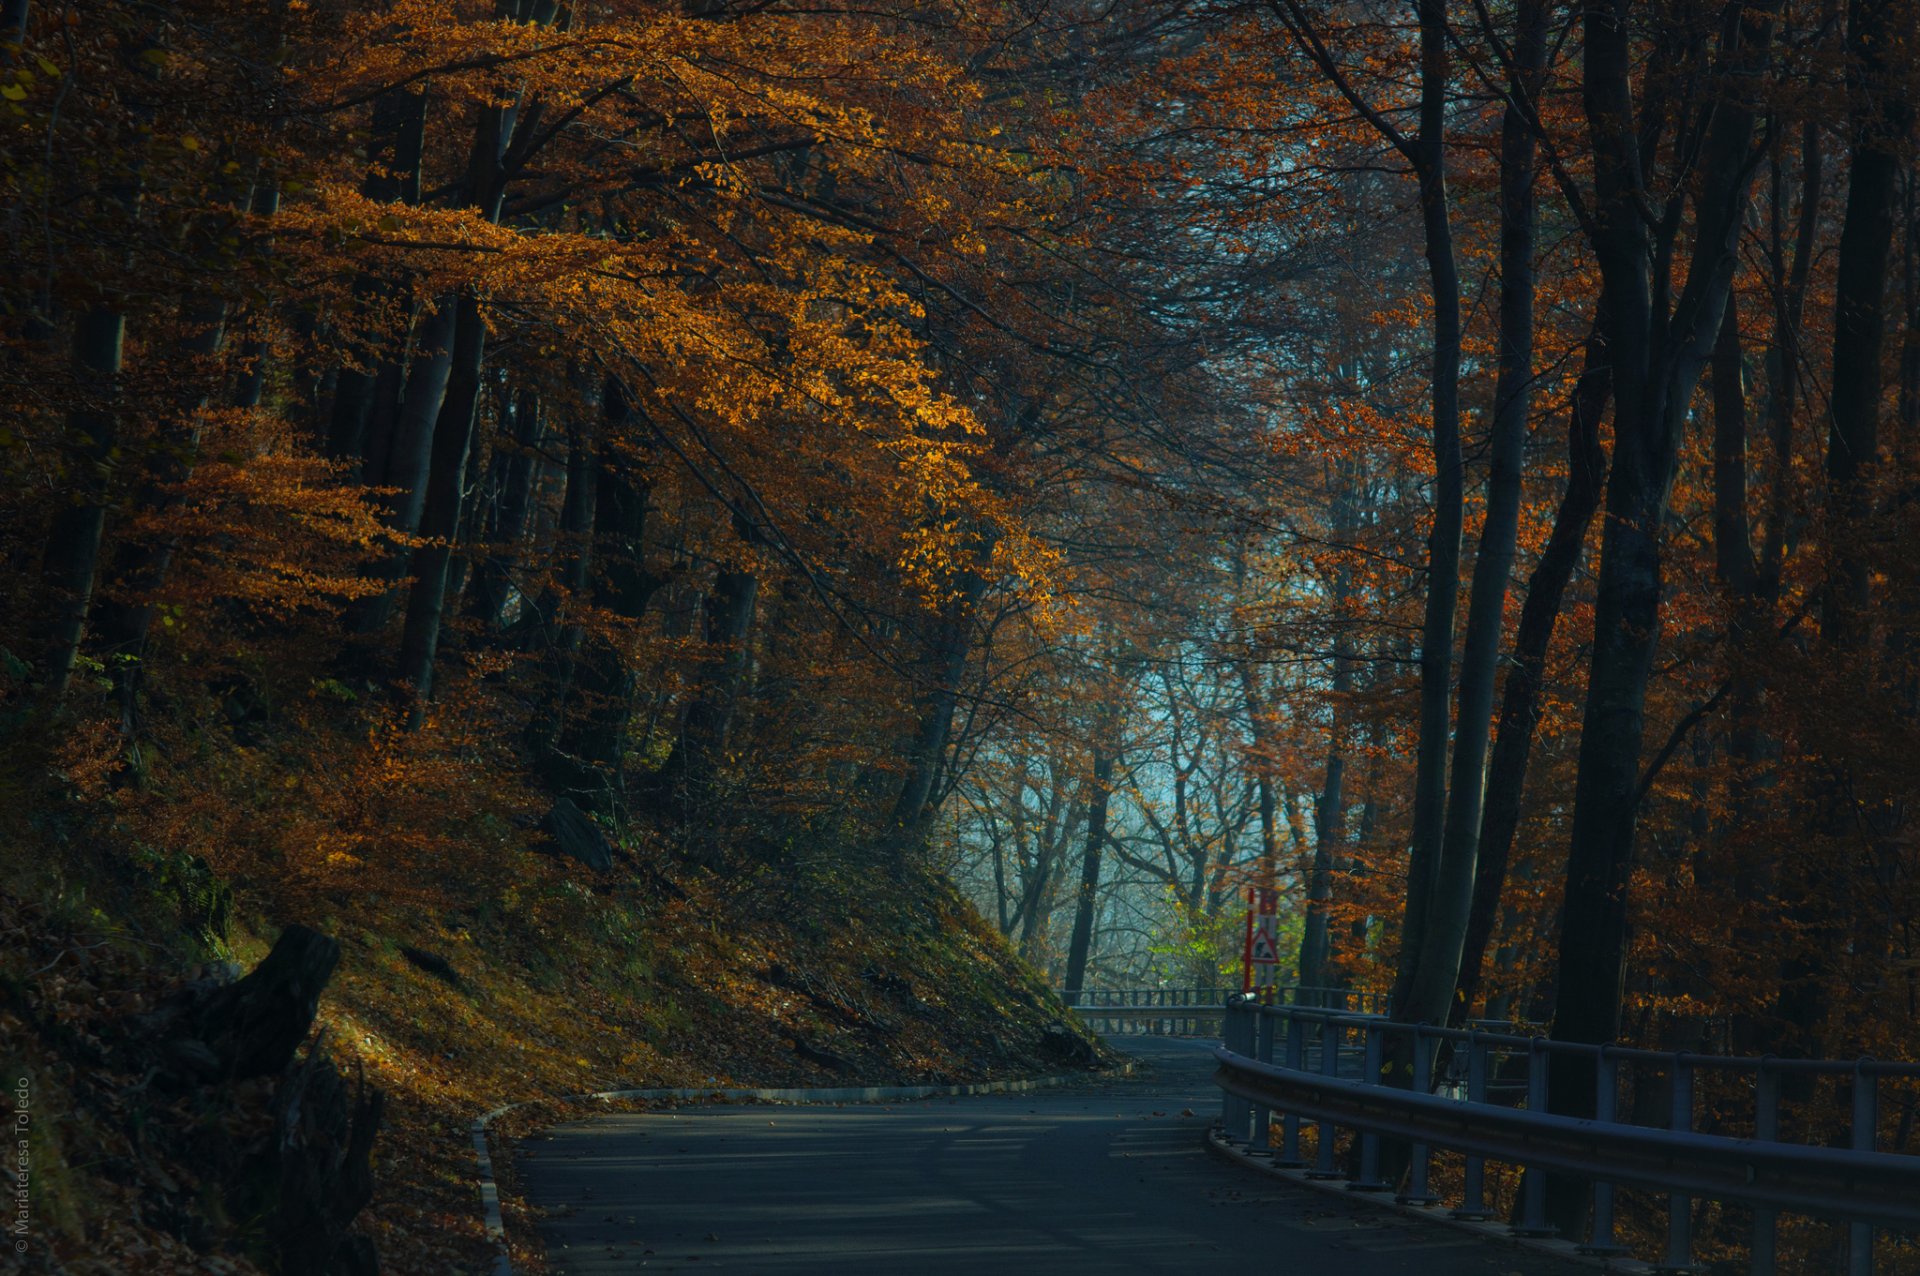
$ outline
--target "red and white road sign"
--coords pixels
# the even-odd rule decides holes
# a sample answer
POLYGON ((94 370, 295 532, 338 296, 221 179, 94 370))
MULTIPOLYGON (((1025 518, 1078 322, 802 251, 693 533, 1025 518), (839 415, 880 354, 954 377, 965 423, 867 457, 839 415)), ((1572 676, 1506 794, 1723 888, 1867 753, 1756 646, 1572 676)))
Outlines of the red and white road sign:
POLYGON ((1243 952, 1243 992, 1276 984, 1280 957, 1278 949, 1277 914, 1278 891, 1256 887, 1249 889, 1245 942, 1243 952))

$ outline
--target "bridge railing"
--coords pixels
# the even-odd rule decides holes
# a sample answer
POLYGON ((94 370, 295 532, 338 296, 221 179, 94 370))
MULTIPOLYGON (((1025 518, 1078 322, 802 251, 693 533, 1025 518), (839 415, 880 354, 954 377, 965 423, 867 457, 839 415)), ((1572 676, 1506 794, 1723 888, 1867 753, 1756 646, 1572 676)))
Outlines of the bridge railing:
POLYGON ((1569 1174, 1591 1183, 1591 1224, 1579 1247, 1593 1256, 1626 1253, 1615 1234, 1615 1195, 1619 1188, 1645 1189, 1668 1196, 1664 1253, 1656 1271, 1691 1270, 1695 1199, 1737 1202, 1751 1207, 1750 1271, 1763 1276, 1777 1272, 1777 1222, 1782 1213, 1832 1218, 1847 1225, 1845 1271, 1852 1276, 1872 1273, 1875 1228, 1920 1234, 1920 1156, 1877 1150, 1881 1094, 1887 1083, 1920 1081, 1920 1065, 1877 1062, 1725 1057, 1560 1042, 1519 1033, 1400 1024, 1381 1016, 1294 1005, 1264 1005, 1235 997, 1226 1005, 1216 1084, 1223 1090, 1223 1135, 1229 1142, 1315 1177, 1348 1178, 1335 1153, 1337 1130, 1357 1133, 1356 1191, 1391 1191, 1380 1175, 1383 1137, 1412 1144, 1402 1203, 1441 1205, 1431 1189, 1431 1153, 1440 1147, 1464 1154, 1465 1172, 1453 1216, 1488 1219, 1485 1168, 1489 1160, 1525 1167, 1515 1235, 1548 1237, 1546 1174, 1569 1174), (1851 1107, 1848 1147, 1784 1141, 1783 1092, 1832 1077, 1851 1107), (1555 1055, 1576 1059, 1593 1076, 1595 1119, 1577 1119, 1548 1112, 1549 1066, 1555 1055), (1700 1117, 1735 1124, 1695 1103, 1705 1080, 1719 1092, 1750 1090, 1750 1138, 1695 1128, 1700 1117), (1635 1070, 1655 1073, 1667 1099, 1664 1128, 1632 1123, 1620 1099, 1635 1070), (1386 1083, 1389 1039, 1397 1037, 1411 1065, 1411 1088, 1386 1083), (1301 1122, 1317 1124, 1315 1162, 1302 1162, 1301 1122), (1498 1101, 1501 1076, 1514 1076, 1512 1102, 1498 1101), (1280 1147, 1270 1146, 1273 1114, 1280 1115, 1280 1147))
MULTIPOLYGON (((1195 1035, 1219 1033, 1228 998, 1239 993, 1223 987, 1171 986, 1080 990, 1076 996, 1063 989, 1055 990, 1092 1030, 1103 1033, 1129 1031, 1158 1035, 1195 1035)), ((1345 1011, 1367 1011, 1385 1003, 1379 995, 1345 988, 1292 984, 1275 986, 1269 995, 1278 1003, 1345 1011)))

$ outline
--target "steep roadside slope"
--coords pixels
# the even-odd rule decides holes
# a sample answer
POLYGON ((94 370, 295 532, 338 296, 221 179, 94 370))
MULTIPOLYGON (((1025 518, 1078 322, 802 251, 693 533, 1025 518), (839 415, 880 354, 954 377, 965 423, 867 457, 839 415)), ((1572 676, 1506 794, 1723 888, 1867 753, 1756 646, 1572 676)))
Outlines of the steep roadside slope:
MULTIPOLYGON (((339 942, 339 964, 318 1003, 316 1034, 350 1089, 363 1082, 388 1096, 374 1157, 375 1197, 353 1224, 374 1240, 388 1273, 482 1271, 489 1260, 473 1178, 471 1118, 506 1103, 616 1087, 961 1082, 1062 1071, 1059 1004, 944 879, 918 870, 898 875, 856 868, 857 856, 742 851, 706 868, 631 834, 604 873, 555 855, 524 806, 523 777, 501 771, 493 788, 523 805, 517 812, 476 804, 434 830, 433 847, 460 851, 437 878, 369 876, 357 892, 327 881, 297 897, 259 887, 236 854, 221 873, 199 855, 155 846, 154 831, 179 826, 180 802, 50 769, 18 768, 0 825, 0 1061, 31 1095, 33 1231, 25 1271, 119 1272, 133 1254, 144 1271, 294 1271, 273 1245, 272 1205, 240 1189, 275 1118, 273 1079, 169 1088, 120 1047, 130 1024, 198 975, 219 982, 257 963, 286 924, 302 923, 339 942)), ((261 756, 194 798, 271 808, 276 830, 316 827, 309 791, 325 749, 262 743, 261 756)), ((405 803, 388 806, 396 845, 409 841, 405 803)), ((523 1126, 557 1109, 534 1108, 517 1120, 523 1126)))

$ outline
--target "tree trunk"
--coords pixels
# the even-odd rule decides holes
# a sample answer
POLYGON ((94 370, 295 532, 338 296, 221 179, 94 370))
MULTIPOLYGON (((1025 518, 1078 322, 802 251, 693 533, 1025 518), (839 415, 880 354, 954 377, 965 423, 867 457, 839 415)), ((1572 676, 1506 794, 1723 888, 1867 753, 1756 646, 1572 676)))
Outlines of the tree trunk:
MULTIPOLYGON (((622 431, 629 414, 619 382, 609 378, 602 390, 604 434, 600 449, 594 528, 596 570, 592 590, 595 606, 622 621, 637 622, 668 577, 646 569, 645 538, 651 491, 646 478, 622 452, 622 431)), ((624 800, 624 764, 635 675, 616 644, 600 639, 577 662, 573 691, 580 705, 567 717, 560 736, 559 752, 571 760, 576 773, 573 784, 590 810, 617 813, 624 800)))
POLYGON ((1536 100, 1547 57, 1548 6, 1541 0, 1527 0, 1518 8, 1513 77, 1501 135, 1500 190, 1501 237, 1498 359, 1485 516, 1472 579, 1461 671, 1448 805, 1438 861, 1417 951, 1402 950, 1394 1014, 1410 1022, 1446 1022, 1453 1012, 1475 887, 1493 701, 1504 629, 1504 611, 1516 547, 1533 372, 1534 325, 1535 137, 1525 109, 1536 100))
MULTIPOLYGON (((1106 738, 1095 740, 1092 755, 1091 791, 1087 805, 1087 827, 1064 982, 1064 999, 1069 1006, 1077 1004, 1082 991, 1092 946, 1104 849, 1107 838, 1107 826, 1115 757, 1106 738)), ((1117 735, 1117 725, 1111 732, 1097 728, 1096 735, 1117 735)), ((1112 715, 1110 711, 1103 711, 1103 726, 1112 715)))
MULTIPOLYGON (((1444 130, 1450 70, 1446 0, 1419 0, 1421 67, 1420 134, 1409 150, 1417 172, 1432 303, 1432 449, 1435 467, 1433 520, 1428 541, 1426 599, 1421 641, 1419 733, 1402 952, 1420 952, 1437 882, 1445 817, 1454 642, 1464 510, 1464 465, 1459 434, 1458 386, 1461 354, 1460 286, 1454 250, 1445 167, 1444 130)), ((1397 1008, 1410 997, 1413 970, 1403 964, 1396 976, 1392 1000, 1397 1008)))
POLYGON ((701 811, 712 798, 729 755, 728 747, 737 708, 751 664, 750 638, 759 586, 758 577, 740 567, 723 567, 717 572, 704 606, 708 669, 697 679, 697 688, 684 713, 680 735, 666 763, 650 782, 655 791, 677 792, 686 812, 701 811))
POLYGON ((17 46, 24 44, 31 5, 28 0, 0 0, 0 45, 10 44, 17 46))
MULTIPOLYGON (((384 452, 391 420, 374 421, 383 401, 388 419, 399 384, 400 366, 387 338, 376 337, 348 342, 355 364, 338 369, 328 428, 328 454, 340 460, 368 458, 378 424, 378 440, 384 452)), ((419 203, 427 101, 425 94, 395 90, 380 95, 373 106, 369 152, 372 163, 361 187, 368 199, 412 205, 419 203)), ((391 296, 390 286, 364 276, 355 282, 354 294, 360 315, 391 296)))
MULTIPOLYGON (((964 573, 959 596, 948 604, 947 613, 941 618, 923 666, 932 684, 921 700, 917 724, 907 755, 907 770, 889 817, 889 856, 896 867, 923 842, 937 807, 935 787, 951 735, 953 719, 972 646, 973 616, 987 581, 981 570, 969 568, 964 573)), ((990 546, 983 545, 976 556, 983 568, 990 546)))
MULTIPOLYGON (((164 537, 135 543, 122 540, 116 551, 109 575, 112 584, 96 618, 98 645, 109 657, 121 703, 123 735, 134 736, 146 643, 156 611, 152 596, 164 582, 176 548, 176 542, 164 537)), ((172 489, 190 473, 201 438, 197 417, 212 395, 204 390, 180 406, 188 427, 183 445, 153 447, 134 500, 143 512, 170 508, 178 499, 172 489)), ((179 347, 180 358, 199 377, 211 380, 217 373, 210 365, 224 344, 228 307, 224 299, 200 298, 184 305, 182 321, 187 331, 179 347)))
POLYGON ((544 592, 536 608, 537 622, 528 628, 534 642, 544 643, 548 692, 545 710, 529 723, 530 748, 543 764, 550 764, 571 692, 577 658, 584 641, 584 628, 576 622, 560 623, 562 609, 586 597, 592 568, 593 528, 596 521, 597 463, 591 432, 577 419, 568 420, 567 476, 555 546, 561 561, 557 584, 544 592))
MULTIPOLYGON (((1905 64, 1888 56, 1889 48, 1900 48, 1902 19, 1889 0, 1850 0, 1847 35, 1851 162, 1836 272, 1831 394, 1825 467, 1826 535, 1833 559, 1819 595, 1820 645, 1830 665, 1851 661, 1863 676, 1872 677, 1867 655, 1873 606, 1870 548, 1874 477, 1879 465, 1886 295, 1898 191, 1899 151, 1911 129, 1913 110, 1904 93, 1905 64)), ((1840 944, 1846 922, 1818 900, 1804 898, 1793 911, 1811 940, 1785 964, 1780 1007, 1783 1018, 1799 1032, 1789 1048, 1815 1054, 1828 1004, 1822 987, 1832 945, 1840 944)), ((1836 841, 1852 837, 1861 817, 1848 768, 1839 761, 1824 763, 1815 784, 1820 835, 1836 841)))
MULTIPOLYGON (((101 645, 114 656, 113 674, 122 707, 122 731, 129 736, 136 735, 138 702, 144 677, 146 644, 156 612, 152 597, 165 583, 178 544, 171 537, 119 545, 110 577, 114 587, 97 620, 101 645)), ((224 299, 202 298, 183 307, 186 332, 179 349, 206 387, 181 406, 181 416, 189 424, 182 444, 154 449, 135 499, 141 511, 155 512, 173 508, 180 501, 175 487, 192 473, 201 439, 200 413, 212 397, 212 386, 220 377, 220 370, 209 365, 225 346, 229 305, 224 299)), ((266 342, 256 337, 243 343, 232 405, 247 411, 258 407, 265 391, 266 342)), ((248 201, 253 215, 270 218, 279 208, 279 187, 267 182, 255 187, 248 201)))
POLYGON ((93 397, 71 411, 67 423, 72 499, 58 511, 51 524, 44 557, 44 577, 53 600, 53 629, 46 655, 46 694, 51 701, 62 698, 71 680, 92 603, 113 476, 113 458, 117 444, 118 420, 114 401, 122 368, 126 317, 120 309, 103 305, 84 312, 75 332, 74 355, 77 365, 93 384, 93 397))
MULTIPOLYGON (((1333 949, 1329 913, 1334 872, 1346 842, 1346 795, 1344 790, 1353 672, 1352 644, 1344 613, 1352 591, 1352 574, 1344 564, 1337 568, 1329 591, 1328 610, 1335 620, 1329 683, 1330 719, 1322 785, 1313 807, 1315 848, 1308 871, 1307 899, 1297 963, 1297 981, 1304 986, 1324 986, 1333 949)), ((1335 542, 1344 545, 1351 541, 1359 524, 1355 490, 1359 477, 1352 466, 1343 464, 1336 472, 1331 533, 1335 542)))
POLYGON ((496 445, 491 477, 495 495, 494 516, 489 532, 491 548, 478 564, 469 596, 469 611, 488 631, 500 628, 517 587, 515 577, 521 561, 521 543, 527 532, 534 488, 540 467, 539 451, 545 436, 544 408, 537 391, 521 389, 511 402, 513 432, 511 446, 496 445))
MULTIPOLYGON (((241 343, 239 354, 239 366, 233 398, 234 406, 249 411, 258 408, 264 397, 266 384, 269 349, 266 340, 259 336, 251 336, 241 343)), ((264 177, 255 187, 251 201, 251 211, 256 217, 270 218, 278 213, 280 205, 280 188, 276 181, 264 177)))
POLYGON ((456 307, 455 337, 447 388, 433 434, 431 460, 418 532, 426 541, 413 552, 411 563, 412 580, 401 643, 399 673, 412 698, 410 721, 416 726, 424 719, 445 607, 450 562, 461 519, 463 486, 472 446, 484 351, 485 327, 478 299, 463 294, 456 307))
POLYGON ((1503 691, 1498 731, 1489 765, 1472 902, 1463 945, 1458 992, 1448 1021, 1458 1024, 1471 1012, 1481 985, 1486 952, 1501 915, 1501 903, 1522 804, 1532 741, 1539 721, 1547 657, 1567 586, 1582 556, 1587 528, 1599 503, 1607 466, 1599 429, 1611 394, 1611 374, 1598 325, 1587 341, 1584 367, 1574 389, 1568 429, 1568 478, 1547 543, 1530 577, 1515 638, 1512 662, 1503 691))
MULTIPOLYGON (((465 477, 472 445, 485 355, 486 325, 479 297, 463 292, 455 308, 455 331, 447 386, 433 433, 431 469, 420 531, 431 540, 414 552, 411 567, 413 576, 400 652, 400 676, 414 700, 410 718, 416 724, 422 719, 430 692, 446 600, 450 560, 461 522, 465 477)), ((466 174, 468 203, 489 223, 499 222, 507 175, 502 167, 518 116, 517 105, 482 106, 466 174)), ((498 0, 496 14, 504 19, 518 16, 523 6, 510 0, 498 0)))
MULTIPOLYGON (((1306 986, 1325 986, 1332 952, 1329 913, 1336 860, 1346 844, 1346 798, 1344 787, 1346 764, 1347 699, 1352 691, 1352 661, 1344 628, 1335 635, 1330 684, 1332 704, 1328 747, 1321 788, 1314 801, 1314 852, 1310 864, 1306 908, 1297 964, 1298 982, 1306 986)), ((1350 585, 1348 574, 1342 569, 1336 580, 1330 607, 1337 615, 1344 606, 1350 585)))
MULTIPOLYGON (((438 299, 435 310, 419 323, 414 354, 386 449, 369 459, 367 475, 370 484, 397 489, 384 519, 391 530, 411 537, 419 528, 426 500, 436 426, 446 397, 453 361, 458 299, 450 296, 438 299)), ((349 631, 358 634, 374 634, 385 628, 397 598, 396 590, 389 588, 355 601, 347 611, 349 631)), ((393 586, 404 577, 411 555, 407 551, 396 547, 376 565, 372 576, 393 586)))
POLYGON ((1903 439, 1910 448, 1914 446, 1920 433, 1920 174, 1911 164, 1905 172, 1903 254, 1903 304, 1905 327, 1901 356, 1897 415, 1903 439))
POLYGON ((1848 15, 1849 74, 1852 156, 1836 274, 1830 424, 1825 463, 1828 535, 1837 555, 1820 600, 1822 640, 1838 651, 1859 648, 1872 597, 1863 523, 1870 509, 1869 484, 1879 451, 1886 288, 1896 209, 1899 139, 1904 137, 1912 110, 1903 103, 1885 47, 1897 37, 1897 19, 1888 0, 1851 0, 1848 15))
MULTIPOLYGON (((1632 89, 1634 62, 1623 0, 1597 0, 1585 13, 1584 99, 1595 153, 1595 248, 1603 276, 1601 310, 1616 389, 1615 448, 1607 489, 1590 666, 1555 970, 1555 1039, 1602 1044, 1619 1035, 1628 935, 1628 890, 1637 817, 1646 692, 1659 633, 1660 537, 1688 406, 1719 329, 1735 263, 1736 238, 1746 210, 1754 113, 1751 103, 1731 96, 1711 116, 1701 153, 1695 238, 1679 298, 1667 311, 1673 223, 1649 226, 1632 89)), ((1585 1056, 1554 1054, 1549 1082, 1554 1112, 1589 1118, 1595 1103, 1594 1062, 1585 1056)), ((1767 64, 1772 14, 1750 8, 1739 20, 1739 48, 1730 55, 1727 75, 1759 75, 1767 64)), ((1571 1235, 1585 1215, 1584 1187, 1558 1178, 1550 1189, 1556 1225, 1571 1235)))

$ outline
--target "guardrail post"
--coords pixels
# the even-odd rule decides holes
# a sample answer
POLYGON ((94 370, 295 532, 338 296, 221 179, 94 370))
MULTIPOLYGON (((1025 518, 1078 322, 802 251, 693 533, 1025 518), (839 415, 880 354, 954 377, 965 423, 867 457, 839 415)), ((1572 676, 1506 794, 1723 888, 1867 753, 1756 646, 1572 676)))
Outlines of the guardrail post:
MULTIPOLYGON (((1666 1258, 1654 1269, 1659 1272, 1682 1273, 1691 1271, 1692 1221, 1692 1197, 1678 1192, 1670 1192, 1668 1206, 1669 1219, 1666 1258)), ((1671 1078, 1670 1130, 1683 1133, 1692 1131, 1694 1070, 1685 1052, 1674 1055, 1671 1078)))
MULTIPOLYGON (((1221 1024, 1221 1045, 1231 1051, 1235 1027, 1231 1001, 1229 1000, 1224 1011, 1221 1024)), ((1221 1093, 1222 1109, 1222 1130, 1225 1135, 1231 1136, 1234 1098, 1230 1092, 1224 1089, 1221 1093)))
MULTIPOLYGON (((1284 1064, 1289 1069, 1299 1071, 1305 1068, 1305 1022, 1297 1013, 1286 1015, 1286 1033, 1284 1064)), ((1295 1168, 1302 1166, 1299 1143, 1300 1117, 1289 1111, 1283 1117, 1283 1138, 1281 1152, 1276 1164, 1284 1167, 1295 1168)))
MULTIPOLYGON (((1451 1212, 1453 1217, 1464 1220, 1479 1221, 1489 1218, 1484 1199, 1484 1159, 1470 1153, 1465 1160, 1462 1204, 1451 1212)), ((1485 1103, 1487 1095, 1487 1047, 1480 1039, 1479 1030, 1470 1030, 1468 1040, 1467 1098, 1470 1103, 1485 1103)))
MULTIPOLYGON (((1615 1186, 1610 1182, 1596 1180, 1593 1187, 1592 1202, 1592 1224, 1590 1242, 1579 1247, 1582 1253, 1595 1256, 1610 1256, 1629 1252, 1629 1247, 1618 1244, 1614 1237, 1615 1211, 1615 1186)), ((1595 1120, 1604 1123, 1614 1123, 1617 1119, 1618 1091, 1618 1060, 1611 1054, 1612 1044, 1603 1044, 1599 1049, 1596 1064, 1596 1089, 1595 1120)))
MULTIPOLYGON (((1770 1066, 1772 1055, 1761 1059, 1756 1076, 1755 1138, 1759 1141, 1779 1141, 1780 1074, 1770 1066)), ((1750 1251, 1750 1271, 1753 1276, 1775 1276, 1778 1210, 1768 1206, 1754 1205, 1753 1210, 1753 1233, 1750 1251)))
MULTIPOLYGON (((1231 994, 1225 1001, 1222 1031, 1223 1043, 1227 1050, 1244 1057, 1250 1052, 1246 1049, 1248 1017, 1238 994, 1231 994)), ((1247 1135, 1249 1111, 1249 1102, 1228 1091, 1223 1091, 1223 1128, 1228 1139, 1244 1142, 1247 1135)))
MULTIPOLYGON (((1380 1135, 1362 1129, 1358 1135, 1360 1143, 1359 1179, 1349 1184, 1349 1190, 1367 1192, 1387 1191, 1391 1185, 1380 1181, 1380 1135)), ((1367 1022, 1364 1028, 1363 1081, 1369 1085, 1381 1085, 1384 1066, 1384 1030, 1378 1020, 1367 1022)))
MULTIPOLYGON (((1254 1041, 1254 1055, 1261 1063, 1272 1063, 1274 1051, 1274 1018, 1269 1007, 1257 1004, 1252 1011, 1255 1026, 1254 1041)), ((1252 1110, 1253 1127, 1250 1150, 1263 1156, 1271 1151, 1271 1110, 1264 1104, 1256 1102, 1252 1110)))
MULTIPOLYGON (((1436 1204, 1438 1199, 1429 1192, 1430 1148, 1424 1141, 1412 1144, 1407 1192, 1396 1194, 1395 1200, 1400 1204, 1429 1205, 1436 1204)), ((1432 1055, 1425 1039, 1426 1024, 1420 1023, 1411 1028, 1413 1059, 1412 1089, 1416 1094, 1429 1094, 1432 1090, 1432 1055)))
MULTIPOLYGON (((1521 1218, 1519 1224, 1510 1229, 1515 1236, 1538 1237, 1553 1236, 1557 1230, 1546 1219, 1546 1175, 1538 1166, 1527 1166, 1523 1177, 1521 1218)), ((1545 1113, 1548 1109, 1548 1056, 1544 1039, 1534 1036, 1530 1039, 1527 1069, 1527 1110, 1532 1113, 1545 1113)))
MULTIPOLYGON (((1875 1149, 1878 1119, 1877 1077, 1865 1067, 1871 1061, 1863 1058, 1855 1066, 1852 1076, 1852 1115, 1851 1146, 1854 1151, 1871 1152, 1875 1149)), ((1873 1228, 1869 1223, 1851 1223, 1848 1229, 1848 1276, 1871 1276, 1873 1268, 1873 1228)))
MULTIPOLYGON (((1323 1120, 1317 1123, 1317 1156, 1315 1166, 1306 1172, 1309 1178, 1331 1179, 1341 1177, 1335 1159, 1335 1125, 1330 1121, 1323 1120)), ((1321 1075, 1338 1078, 1339 1070, 1338 1056, 1343 1029, 1329 1016, 1321 1020, 1321 1075)))

